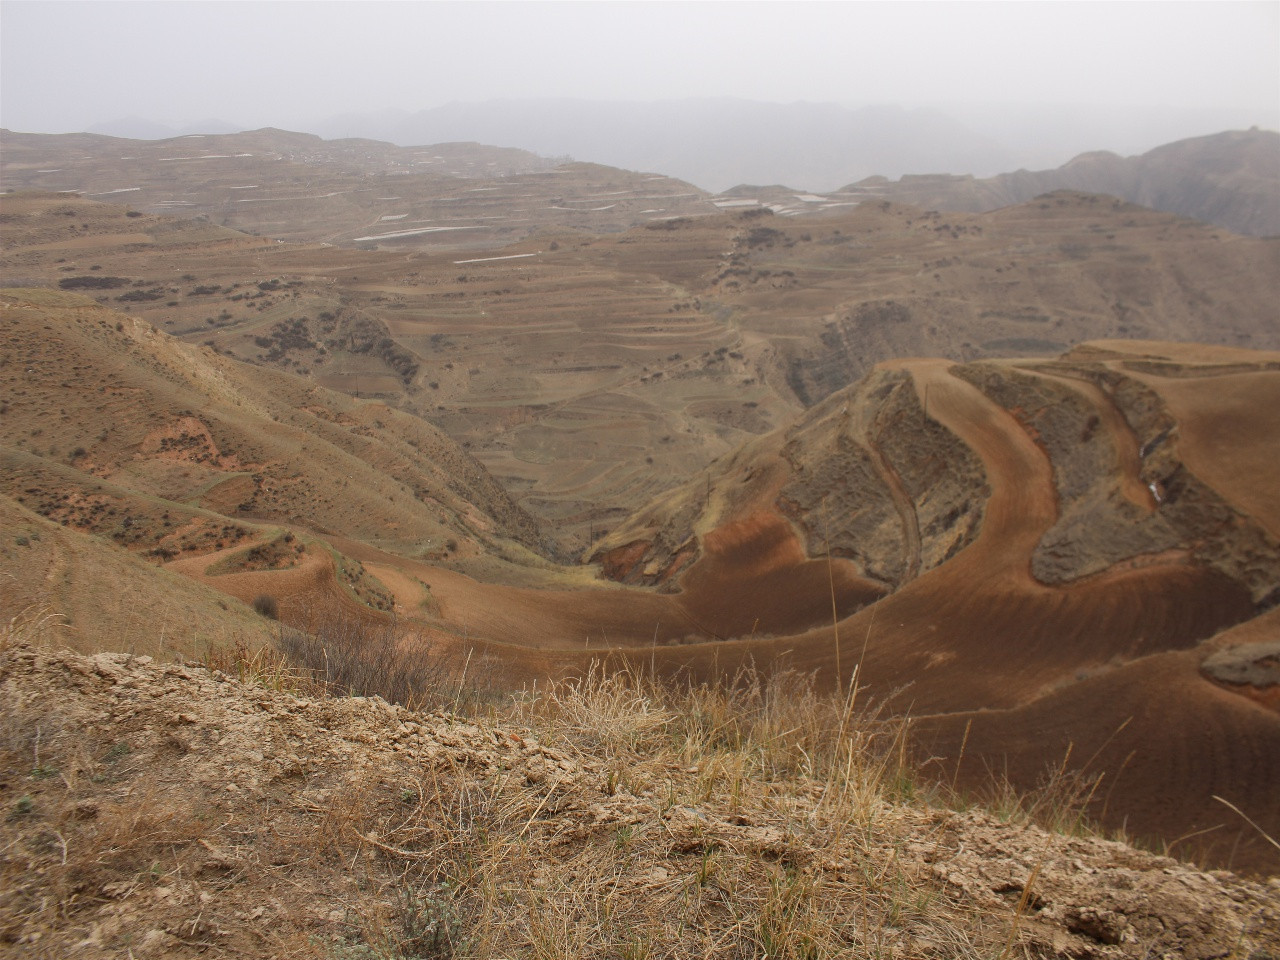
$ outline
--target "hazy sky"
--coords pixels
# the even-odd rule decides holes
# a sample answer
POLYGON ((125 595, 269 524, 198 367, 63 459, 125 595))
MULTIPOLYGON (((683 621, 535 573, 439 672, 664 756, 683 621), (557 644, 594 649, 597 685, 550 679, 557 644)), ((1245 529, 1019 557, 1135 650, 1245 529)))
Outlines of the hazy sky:
POLYGON ((1280 128, 1280 2, 1005 3, 471 2, 75 2, 4 0, 0 4, 0 125, 28 132, 64 132, 131 115, 169 122, 221 119, 246 126, 290 126, 348 111, 418 110, 454 101, 536 97, 645 100, 710 96, 861 103, 986 102, 1157 105, 1228 111, 1265 127, 1280 128))

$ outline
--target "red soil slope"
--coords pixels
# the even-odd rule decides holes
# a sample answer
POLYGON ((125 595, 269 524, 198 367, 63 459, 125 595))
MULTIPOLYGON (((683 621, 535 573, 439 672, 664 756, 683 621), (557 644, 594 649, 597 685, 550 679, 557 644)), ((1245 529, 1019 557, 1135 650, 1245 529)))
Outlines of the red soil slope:
MULTIPOLYGON (((1233 802, 1273 835, 1280 833, 1280 813, 1270 798, 1280 794, 1280 715, 1265 692, 1232 688, 1201 673, 1207 639, 1234 626, 1243 639, 1258 613, 1256 592, 1221 569, 1195 561, 1195 546, 1128 558, 1090 576, 1048 585, 1032 575, 1032 555, 1061 512, 1047 439, 941 360, 905 360, 882 366, 909 374, 922 407, 980 459, 990 493, 978 534, 965 548, 890 593, 842 559, 812 559, 777 501, 789 468, 776 442, 763 441, 732 461, 705 491, 703 531, 665 562, 675 593, 600 584, 569 591, 485 584, 458 573, 333 538, 342 551, 382 573, 411 617, 422 590, 430 588, 432 641, 475 652, 509 681, 578 672, 599 658, 698 677, 730 673, 747 664, 785 664, 818 674, 820 683, 848 684, 855 676, 867 697, 916 716, 921 755, 937 758, 941 778, 976 790, 998 771, 1023 790, 1034 788, 1047 769, 1061 767, 1064 776, 1102 777, 1089 812, 1116 827, 1181 843, 1180 849, 1244 867, 1276 868, 1275 851, 1215 795, 1233 802)), ((1280 445, 1280 356, 1246 352, 1107 343, 1084 350, 1092 368, 1025 371, 1054 381, 1091 404, 1115 451, 1110 465, 1117 494, 1142 516, 1161 515, 1148 475, 1153 467, 1107 376, 1124 376, 1150 390, 1178 422, 1172 438, 1182 464, 1245 519, 1274 532, 1280 483, 1268 467, 1280 445)), ((638 543, 608 555, 618 576, 646 561, 648 544, 638 543)), ((257 575, 281 591, 295 573, 257 575)), ((830 415, 855 423, 836 403, 830 415)))
MULTIPOLYGON (((1277 867, 1275 851, 1213 795, 1231 800, 1273 835, 1279 832, 1280 717, 1264 697, 1238 695, 1200 674, 1201 641, 1257 613, 1246 587, 1212 568, 1187 562, 1185 552, 1137 559, 1075 582, 1049 587, 1030 574, 1030 555, 1057 517, 1057 495, 1047 453, 1014 416, 936 361, 903 361, 930 413, 980 456, 991 490, 980 534, 967 550, 841 623, 778 642, 743 641, 663 652, 662 665, 702 673, 743 661, 784 659, 800 668, 847 681, 856 664, 858 681, 873 695, 921 717, 919 742, 924 756, 942 756, 947 778, 975 786, 999 770, 1025 789, 1056 763, 1073 772, 1105 777, 1091 810, 1112 825, 1172 840, 1194 834, 1194 850, 1245 865, 1277 867)), ((1140 377, 1179 418, 1177 446, 1186 466, 1236 508, 1272 531, 1280 480, 1271 468, 1280 449, 1280 374, 1271 355, 1235 352, 1224 373, 1222 356, 1166 351, 1169 368, 1145 360, 1140 377)), ((1132 347, 1135 357, 1116 356, 1106 364, 1131 372, 1144 350, 1132 347)), ((1131 458, 1132 438, 1116 441, 1118 473, 1131 458)), ((1123 486, 1133 495, 1133 476, 1123 486)))

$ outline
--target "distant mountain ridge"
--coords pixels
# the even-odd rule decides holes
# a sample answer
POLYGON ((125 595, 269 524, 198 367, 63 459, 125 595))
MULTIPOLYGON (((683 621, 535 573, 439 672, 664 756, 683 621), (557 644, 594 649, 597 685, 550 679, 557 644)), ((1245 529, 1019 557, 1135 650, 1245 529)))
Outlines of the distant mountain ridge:
MULTIPOLYGON (((982 212, 1019 203, 1062 188, 1103 194, 1257 236, 1280 235, 1280 133, 1258 127, 1174 140, 1132 156, 1091 149, 1054 168, 1032 169, 1024 166, 1051 156, 1073 138, 1040 122, 1032 131, 1046 146, 1034 153, 1008 148, 1008 131, 959 120, 943 109, 881 106, 854 108, 834 103, 770 103, 725 98, 626 103, 567 99, 511 100, 451 104, 414 113, 390 111, 341 115, 304 124, 310 133, 258 130, 254 149, 279 149, 282 142, 308 154, 346 153, 346 159, 378 157, 385 163, 430 144, 466 144, 491 163, 481 172, 489 175, 550 168, 570 158, 627 171, 652 171, 706 190, 740 194, 746 184, 778 184, 771 191, 790 200, 798 192, 842 192, 841 200, 890 199, 931 209, 982 212)), ((218 134, 231 126, 217 119, 178 126, 132 117, 96 125, 90 133, 166 140, 210 134, 209 143, 233 141, 218 134)), ((74 150, 90 149, 91 136, 6 133, 6 180, 16 173, 13 150, 60 142, 74 150)), ((1142 150, 1139 131, 1126 139, 1102 136, 1082 143, 1142 150)), ((18 179, 19 188, 62 189, 75 185, 32 180, 34 167, 18 179)))
POLYGON ((243 125, 219 119, 205 119, 193 122, 171 123, 135 116, 130 116, 91 125, 83 132, 120 138, 150 140, 162 140, 185 136, 232 134, 246 129, 243 125))
POLYGON ((1014 161, 1008 149, 935 109, 870 106, 853 109, 836 103, 768 103, 728 97, 652 102, 617 102, 568 99, 498 100, 479 103, 453 103, 400 117, 350 115, 319 123, 315 129, 326 137, 362 135, 404 144, 467 140, 514 145, 545 155, 563 156, 635 170, 656 170, 716 192, 744 182, 786 182, 819 192, 870 174, 923 172, 946 168, 980 172, 1007 169, 1014 161))
POLYGON ((905 176, 896 181, 874 177, 843 188, 848 192, 870 194, 923 207, 968 212, 983 212, 1026 201, 1059 188, 1112 195, 1133 203, 1223 226, 1236 232, 1256 236, 1280 236, 1280 133, 1255 128, 1247 131, 1231 131, 1165 144, 1139 156, 1123 158, 1108 152, 1084 153, 1055 170, 1033 171, 1021 170, 982 180, 969 176, 905 176))

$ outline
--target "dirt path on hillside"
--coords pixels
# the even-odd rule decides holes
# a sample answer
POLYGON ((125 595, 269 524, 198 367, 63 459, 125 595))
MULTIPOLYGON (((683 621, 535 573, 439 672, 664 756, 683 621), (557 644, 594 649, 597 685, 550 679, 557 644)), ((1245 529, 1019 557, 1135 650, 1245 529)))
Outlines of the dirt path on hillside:
POLYGON ((384 621, 385 616, 358 602, 339 584, 333 558, 326 550, 313 546, 301 555, 301 561, 297 566, 274 570, 249 571, 210 575, 211 566, 266 540, 242 542, 217 552, 179 559, 167 564, 167 568, 203 583, 249 604, 260 595, 269 595, 277 600, 281 621, 287 624, 299 622, 321 607, 335 607, 348 616, 371 621, 384 621))
POLYGON ((906 370, 912 375, 922 406, 928 404, 929 416, 961 438, 982 461, 991 490, 982 527, 974 543, 965 552, 967 564, 982 566, 990 577, 1000 576, 1030 582, 1030 555, 1057 518, 1057 494, 1048 457, 1012 415, 984 395, 978 388, 949 374, 950 360, 900 360, 884 366, 906 370))
POLYGON ((1152 491, 1141 479, 1141 466, 1140 443, 1130 424, 1110 397, 1092 382, 1064 372, 1053 372, 1032 366, 1018 366, 1018 370, 1063 384, 1077 393, 1093 406, 1099 419, 1111 438, 1116 455, 1116 470, 1121 494, 1131 503, 1148 514, 1155 512, 1159 505, 1152 491))

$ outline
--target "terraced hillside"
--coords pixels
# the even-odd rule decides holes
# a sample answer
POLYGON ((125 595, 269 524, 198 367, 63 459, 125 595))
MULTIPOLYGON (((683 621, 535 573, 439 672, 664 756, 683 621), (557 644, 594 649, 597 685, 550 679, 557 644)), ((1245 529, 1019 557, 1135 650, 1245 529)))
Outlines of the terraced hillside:
MULTIPOLYGON (((660 652, 659 663, 704 674, 738 662, 786 662, 848 684, 855 677, 871 694, 915 715, 920 748, 951 778, 978 785, 998 769, 1025 788, 1051 768, 1101 778, 1094 810, 1112 823, 1167 837, 1191 836, 1222 854, 1243 834, 1227 827, 1215 795, 1241 799, 1274 829, 1280 723, 1274 694, 1280 538, 1275 516, 1275 452, 1280 449, 1280 355, 1176 344, 1107 341, 1078 348, 1055 361, 980 362, 959 366, 931 360, 890 361, 859 386, 839 391, 792 426, 728 457, 611 533, 595 555, 618 578, 672 584, 697 584, 699 571, 727 568, 718 546, 729 540, 737 565, 750 558, 760 578, 729 601, 745 619, 768 617, 775 598, 786 598, 796 558, 829 552, 836 575, 872 578, 888 593, 883 599, 821 629, 762 639, 754 636, 660 652), (796 545, 777 549, 780 528, 796 545)), ((1271 857, 1265 844, 1244 838, 1250 856, 1271 857)))
POLYGON ((463 142, 408 148, 371 140, 326 141, 312 135, 267 128, 250 132, 143 141, 88 134, 46 135, 0 131, 0 175, 7 189, 65 192, 132 206, 136 210, 198 219, 246 232, 294 241, 401 250, 423 248, 473 249, 510 243, 549 228, 609 232, 660 217, 710 213, 717 209, 706 193, 673 178, 541 157, 519 150, 463 142))
POLYGON ((1280 247, 1098 197, 1066 193, 987 215, 946 217, 892 205, 835 207, 792 218, 756 209, 655 222, 612 237, 557 232, 487 251, 394 253, 279 243, 214 227, 53 194, 4 196, 4 270, 10 279, 79 289, 176 335, 262 366, 309 375, 322 385, 380 400, 430 419, 482 461, 524 508, 543 520, 562 555, 573 555, 637 507, 741 444, 769 431, 892 356, 943 355, 956 360, 1055 353, 1087 337, 1167 337, 1274 349, 1280 247))
MULTIPOLYGON (((78 294, 10 288, 3 293, 3 346, 0 361, 4 411, 0 431, 4 469, 0 492, 22 525, 36 525, 5 545, 6 569, 23 587, 5 593, 10 615, 25 606, 56 605, 66 614, 68 563, 52 558, 43 585, 31 581, 33 561, 45 548, 36 515, 158 563, 181 564, 184 557, 233 556, 265 541, 288 545, 268 565, 301 575, 310 570, 349 574, 349 589, 330 592, 355 608, 359 599, 390 608, 376 584, 364 584, 357 565, 314 539, 316 533, 340 534, 410 553, 534 556, 539 548, 537 526, 470 457, 431 425, 376 401, 358 401, 299 378, 241 364, 156 331, 144 321, 111 311, 78 294)), ((113 623, 76 616, 87 641, 105 642, 113 623)))

